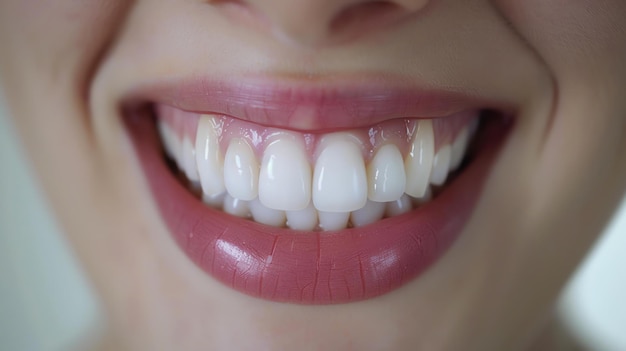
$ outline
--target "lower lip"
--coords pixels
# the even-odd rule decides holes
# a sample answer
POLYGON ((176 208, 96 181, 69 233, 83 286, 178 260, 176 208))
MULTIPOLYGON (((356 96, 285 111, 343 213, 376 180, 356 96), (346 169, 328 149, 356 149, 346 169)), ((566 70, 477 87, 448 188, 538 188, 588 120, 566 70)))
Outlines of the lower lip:
POLYGON ((390 292, 413 280, 442 256, 462 231, 474 208, 491 164, 504 137, 506 127, 494 122, 478 136, 483 143, 478 157, 431 202, 407 214, 382 220, 366 227, 332 232, 296 232, 286 229, 269 227, 250 221, 233 217, 208 207, 196 198, 175 177, 166 165, 160 150, 157 133, 151 118, 138 117, 125 119, 146 175, 161 213, 171 233, 181 248, 195 264, 218 280, 238 291, 267 300, 304 304, 331 304, 352 302, 371 298, 390 292))

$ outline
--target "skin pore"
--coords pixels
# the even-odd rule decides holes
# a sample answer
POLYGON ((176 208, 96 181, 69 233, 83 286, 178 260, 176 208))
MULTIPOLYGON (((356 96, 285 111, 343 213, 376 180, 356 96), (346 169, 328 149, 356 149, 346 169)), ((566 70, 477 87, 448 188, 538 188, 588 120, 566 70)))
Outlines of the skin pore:
POLYGON ((8 108, 52 208, 104 305, 106 325, 101 348, 143 350, 170 349, 258 350, 327 349, 348 350, 525 350, 545 339, 550 346, 551 336, 540 337, 550 321, 552 306, 560 290, 605 225, 624 193, 626 182, 626 66, 626 3, 620 0, 585 0, 570 2, 559 0, 473 0, 391 1, 372 12, 363 1, 271 0, 225 1, 173 0, 58 0, 54 2, 31 0, 2 0, 0 6, 0 80, 8 108), (225 80, 257 75, 300 84, 331 81, 338 77, 358 81, 373 74, 506 102, 516 108, 515 125, 492 168, 470 221, 450 250, 418 279, 377 298, 349 304, 309 306, 271 302, 243 295, 215 281, 193 265, 174 243, 158 211, 121 116, 120 103, 134 88, 160 80, 202 76, 225 80))

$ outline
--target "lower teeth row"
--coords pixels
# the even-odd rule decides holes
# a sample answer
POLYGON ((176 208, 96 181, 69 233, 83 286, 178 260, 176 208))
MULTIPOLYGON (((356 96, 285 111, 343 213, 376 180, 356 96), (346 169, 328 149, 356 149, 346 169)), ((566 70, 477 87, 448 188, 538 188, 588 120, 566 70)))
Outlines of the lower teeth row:
POLYGON ((159 131, 167 154, 207 205, 238 217, 251 219, 262 224, 305 231, 318 230, 328 231, 368 225, 381 219, 404 214, 432 199, 432 188, 443 186, 449 174, 459 167, 476 127, 475 122, 461 130, 451 143, 442 145, 435 154, 432 121, 427 120, 419 121, 418 132, 414 134, 410 153, 403 158, 397 148, 392 144, 381 146, 367 166, 360 156, 359 148, 349 134, 344 132, 330 134, 313 167, 307 166, 309 162, 298 157, 298 146, 287 140, 282 147, 280 140, 266 149, 260 165, 245 138, 233 138, 223 154, 220 149, 217 132, 219 128, 212 116, 200 116, 195 144, 187 136, 181 137, 164 121, 158 120, 159 131), (308 178, 309 188, 302 191, 302 185, 302 178, 308 178), (292 181, 289 176, 293 173, 296 179, 292 181), (279 179, 272 183, 272 176, 279 179))
POLYGON ((245 201, 234 198, 227 193, 222 194, 212 197, 202 195, 204 203, 211 207, 221 210, 234 216, 253 220, 262 224, 278 227, 287 227, 294 230, 308 231, 317 230, 327 231, 338 230, 353 227, 361 227, 375 222, 381 219, 400 215, 406 213, 430 200, 432 194, 430 188, 427 195, 420 199, 413 198, 405 194, 399 200, 388 202, 376 202, 368 200, 365 206, 358 210, 350 212, 326 212, 316 210, 312 204, 303 210, 293 211, 284 211, 271 209, 263 205, 258 198, 251 201, 245 201))

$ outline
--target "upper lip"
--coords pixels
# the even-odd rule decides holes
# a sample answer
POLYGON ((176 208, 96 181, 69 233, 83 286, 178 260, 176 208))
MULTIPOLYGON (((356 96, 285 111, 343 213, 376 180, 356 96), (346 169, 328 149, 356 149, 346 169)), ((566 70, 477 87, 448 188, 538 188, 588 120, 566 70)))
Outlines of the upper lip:
POLYGON ((331 130, 364 127, 395 118, 438 118, 473 109, 488 109, 507 110, 508 106, 503 102, 462 92, 440 89, 427 89, 403 83, 402 80, 376 79, 357 80, 351 79, 295 80, 273 79, 266 77, 218 80, 202 76, 191 79, 178 79, 143 85, 133 90, 127 100, 133 102, 147 102, 167 104, 183 110, 201 113, 226 115, 264 125, 297 130, 331 130))

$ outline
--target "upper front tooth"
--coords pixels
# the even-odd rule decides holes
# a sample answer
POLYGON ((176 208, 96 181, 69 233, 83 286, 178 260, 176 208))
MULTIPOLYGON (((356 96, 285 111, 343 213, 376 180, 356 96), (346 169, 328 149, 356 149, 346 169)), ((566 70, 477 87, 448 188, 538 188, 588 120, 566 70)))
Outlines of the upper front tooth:
POLYGON ((231 196, 238 199, 248 201, 255 199, 258 194, 258 186, 259 166, 253 150, 246 140, 241 138, 233 138, 230 143, 227 150, 224 161, 224 180, 226 189, 231 196))
POLYGON ((434 134, 432 120, 419 120, 416 132, 408 154, 405 160, 406 182, 406 188, 405 192, 409 195, 418 198, 424 195, 428 187, 433 164, 434 152, 434 134))
POLYGON ((362 154, 358 145, 347 135, 342 133, 330 136, 325 140, 324 147, 318 158, 315 166, 312 197, 316 210, 328 212, 348 212, 356 210, 364 206, 367 200, 367 178, 362 154))
POLYGON ((448 174, 450 163, 451 153, 451 149, 450 145, 442 146, 435 156, 433 162, 433 168, 430 181, 433 185, 439 186, 444 184, 448 174))
POLYGON ((201 186, 205 195, 212 196, 223 193, 225 189, 223 171, 223 162, 219 146, 219 142, 215 128, 215 120, 211 117, 204 115, 199 118, 196 139, 196 160, 201 186))
POLYGON ((406 178, 403 159, 401 153, 395 145, 385 145, 379 149, 367 168, 368 182, 368 196, 371 201, 383 202, 394 201, 401 197, 405 190, 406 178))
POLYGON ((263 158, 259 180, 259 199, 263 205, 271 209, 292 211, 301 210, 307 207, 311 199, 311 169, 302 143, 297 142, 295 137, 281 136, 266 147, 263 158))

